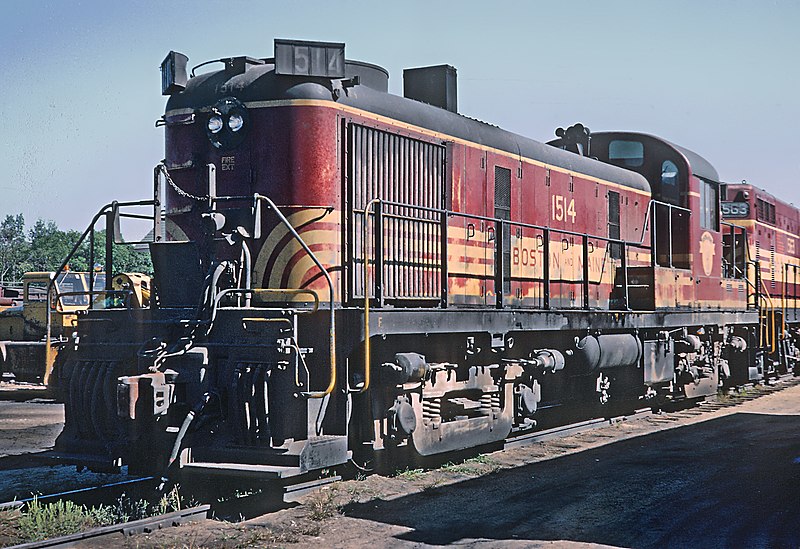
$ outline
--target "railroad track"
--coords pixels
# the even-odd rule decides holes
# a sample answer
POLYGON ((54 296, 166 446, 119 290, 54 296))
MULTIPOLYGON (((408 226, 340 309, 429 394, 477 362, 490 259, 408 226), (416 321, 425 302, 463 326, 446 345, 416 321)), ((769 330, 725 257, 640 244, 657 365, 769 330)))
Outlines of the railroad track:
MULTIPOLYGON (((38 541, 25 543, 13 547, 25 548, 74 547, 91 539, 107 537, 119 534, 126 536, 141 533, 148 533, 161 528, 179 525, 207 518, 211 509, 211 505, 201 505, 127 522, 96 528, 79 533, 38 541)), ((152 501, 161 494, 157 487, 162 480, 155 477, 144 477, 90 487, 35 496, 36 501, 42 505, 50 504, 59 501, 69 501, 78 505, 93 506, 114 504, 124 498, 130 501, 138 501, 142 499, 152 501)), ((21 508, 34 501, 33 497, 0 504, 0 511, 15 508, 21 508)))
MULTIPOLYGON (((13 546, 22 548, 55 547, 75 547, 88 540, 118 535, 129 536, 135 534, 152 532, 165 527, 176 526, 210 517, 240 519, 262 515, 285 507, 287 503, 293 503, 303 496, 325 485, 341 480, 341 476, 331 476, 282 486, 274 485, 269 490, 261 489, 233 497, 234 490, 225 491, 226 497, 202 498, 215 503, 201 505, 137 520, 97 528, 84 532, 13 546)), ((90 487, 35 496, 36 501, 42 505, 65 501, 89 507, 115 505, 122 501, 137 502, 141 500, 155 502, 164 494, 163 489, 159 489, 163 479, 155 477, 144 477, 90 487)), ((33 497, 0 503, 0 510, 21 509, 35 500, 33 497)), ((195 500, 190 486, 187 498, 195 500)), ((185 495, 181 489, 181 497, 185 495)))
MULTIPOLYGON (((76 504, 90 506, 115 501, 124 494, 131 499, 153 492, 160 481, 154 477, 144 477, 72 490, 35 496, 36 500, 42 505, 61 500, 70 501, 76 504)), ((0 503, 0 510, 21 507, 33 501, 33 497, 0 503)))
POLYGON ((13 546, 17 549, 72 547, 78 546, 82 542, 89 540, 121 534, 126 536, 141 533, 148 533, 166 527, 171 527, 193 522, 207 518, 210 510, 210 505, 202 505, 161 515, 120 524, 97 528, 80 533, 13 546))
POLYGON ((507 439, 504 445, 504 449, 514 448, 527 446, 556 439, 583 432, 594 430, 624 421, 629 421, 639 419, 648 414, 652 413, 650 408, 636 410, 633 414, 611 417, 613 418, 599 418, 557 427, 545 430, 520 435, 507 439))
MULTIPOLYGON (((506 441, 504 448, 524 447, 589 431, 596 431, 593 436, 600 438, 616 438, 616 435, 604 435, 599 429, 619 423, 644 420, 657 424, 668 424, 727 408, 732 408, 744 403, 785 389, 800 384, 800 378, 785 376, 767 385, 749 386, 739 391, 720 397, 712 398, 664 413, 653 413, 650 408, 642 408, 628 415, 590 420, 517 436, 506 441)), ((86 540, 122 534, 126 536, 141 533, 147 533, 162 528, 204 519, 226 507, 233 508, 237 503, 229 501, 218 509, 208 505, 202 505, 149 518, 98 528, 77 534, 19 545, 18 548, 73 547, 86 540)), ((42 504, 64 499, 80 504, 90 505, 94 502, 114 501, 123 493, 129 495, 138 491, 152 491, 160 480, 152 476, 90 488, 36 497, 42 504)), ((337 476, 310 481, 295 485, 282 487, 284 502, 297 501, 300 497, 341 478, 337 476)), ((32 499, 0 504, 0 509, 23 505, 32 499)), ((244 496, 239 503, 246 505, 248 498, 244 496)))

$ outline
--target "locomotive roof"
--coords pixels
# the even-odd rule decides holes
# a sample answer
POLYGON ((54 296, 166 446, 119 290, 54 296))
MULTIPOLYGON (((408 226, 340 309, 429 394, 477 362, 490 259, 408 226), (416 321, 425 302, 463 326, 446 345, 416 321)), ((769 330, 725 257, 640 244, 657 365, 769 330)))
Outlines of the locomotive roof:
POLYGON ((798 211, 798 209, 793 203, 776 196, 771 192, 763 188, 745 181, 741 182, 724 183, 730 190, 751 190, 754 196, 763 200, 771 201, 774 204, 780 204, 798 211))
POLYGON ((591 137, 603 136, 638 139, 644 139, 658 141, 674 149, 685 157, 689 163, 693 174, 703 179, 719 183, 719 177, 718 173, 711 163, 698 154, 686 148, 673 143, 660 137, 649 134, 636 132, 593 132, 591 137))
POLYGON ((684 155, 688 160, 691 166, 693 174, 704 179, 719 183, 720 179, 718 173, 711 163, 697 153, 683 147, 662 139, 666 143, 670 145, 684 155))
MULTIPOLYGON (((244 72, 233 74, 225 70, 209 72, 190 78, 184 91, 171 95, 167 103, 166 112, 182 109, 198 109, 207 108, 223 97, 234 96, 245 104, 270 100, 309 99, 336 102, 393 119, 551 165, 611 181, 630 188, 650 192, 650 185, 644 177, 634 172, 565 151, 502 129, 496 126, 433 106, 362 85, 351 86, 334 101, 330 79, 322 78, 276 75, 271 60, 263 64, 248 66, 244 72)), ((380 67, 347 60, 348 69, 357 70, 367 67, 370 71, 380 67)))

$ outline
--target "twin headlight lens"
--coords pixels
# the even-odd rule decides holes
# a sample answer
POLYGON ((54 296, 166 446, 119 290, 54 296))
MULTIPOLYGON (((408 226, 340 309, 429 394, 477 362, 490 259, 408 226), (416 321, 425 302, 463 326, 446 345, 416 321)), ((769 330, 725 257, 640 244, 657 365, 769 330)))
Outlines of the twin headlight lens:
MULTIPOLYGON (((227 124, 229 129, 233 132, 237 132, 244 126, 244 119, 242 115, 237 113, 233 113, 228 118, 227 124)), ((224 121, 220 115, 214 115, 208 119, 208 129, 213 135, 218 133, 224 128, 224 121)))
POLYGON ((234 148, 243 142, 247 130, 249 114, 246 108, 239 100, 233 97, 228 97, 217 102, 211 110, 206 124, 207 134, 212 144, 217 148, 227 150, 234 148))
POLYGON ((228 126, 231 131, 237 132, 241 129, 244 124, 244 119, 240 113, 234 113, 229 116, 228 121, 228 126))

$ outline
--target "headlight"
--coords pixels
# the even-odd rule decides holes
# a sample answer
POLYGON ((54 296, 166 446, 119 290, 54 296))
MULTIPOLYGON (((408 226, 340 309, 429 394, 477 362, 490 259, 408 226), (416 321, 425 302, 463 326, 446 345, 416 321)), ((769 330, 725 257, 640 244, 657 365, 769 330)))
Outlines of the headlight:
POLYGON ((221 150, 232 150, 242 144, 246 138, 249 131, 249 114, 247 109, 236 97, 227 97, 219 100, 209 109, 206 127, 206 133, 209 140, 214 147, 221 150))
POLYGON ((208 129, 210 132, 215 134, 222 130, 224 124, 222 119, 219 115, 215 115, 208 119, 208 129))
POLYGON ((231 114, 228 120, 228 126, 232 132, 236 132, 240 130, 244 124, 244 120, 241 114, 235 113, 231 114))

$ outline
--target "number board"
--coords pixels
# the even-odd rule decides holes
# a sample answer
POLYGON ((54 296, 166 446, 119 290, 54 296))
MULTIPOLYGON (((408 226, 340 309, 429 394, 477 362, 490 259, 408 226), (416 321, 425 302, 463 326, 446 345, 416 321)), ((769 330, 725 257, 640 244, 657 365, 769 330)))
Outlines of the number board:
POLYGON ((275 73, 281 75, 298 75, 316 77, 345 78, 345 43, 331 43, 275 39, 274 45, 275 57, 275 73))
POLYGON ((162 87, 162 95, 170 95, 186 88, 187 81, 187 74, 186 67, 188 60, 188 56, 171 50, 161 65, 162 87))
POLYGON ((721 210, 723 218, 747 218, 749 215, 749 204, 746 202, 721 202, 721 210))

